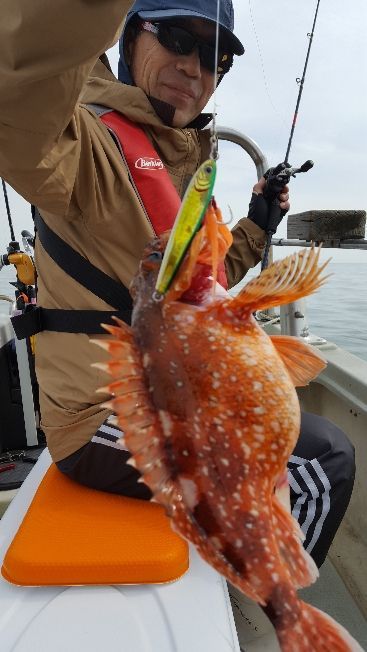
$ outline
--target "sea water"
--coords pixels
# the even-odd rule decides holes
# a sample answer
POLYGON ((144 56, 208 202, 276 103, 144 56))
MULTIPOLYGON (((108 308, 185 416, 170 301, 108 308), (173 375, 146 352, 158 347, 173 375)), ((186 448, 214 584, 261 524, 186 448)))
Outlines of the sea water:
MULTIPOLYGON (((328 272, 331 276, 319 291, 307 299, 307 312, 310 331, 314 334, 323 337, 367 361, 367 264, 361 263, 329 263, 328 272)), ((14 289, 9 282, 15 279, 14 269, 10 267, 4 267, 0 272, 0 295, 14 296, 14 289)), ((251 278, 259 273, 259 266, 249 272, 245 279, 237 287, 238 289, 251 278)), ((9 303, 0 299, 0 312, 6 314, 9 310, 9 303)))

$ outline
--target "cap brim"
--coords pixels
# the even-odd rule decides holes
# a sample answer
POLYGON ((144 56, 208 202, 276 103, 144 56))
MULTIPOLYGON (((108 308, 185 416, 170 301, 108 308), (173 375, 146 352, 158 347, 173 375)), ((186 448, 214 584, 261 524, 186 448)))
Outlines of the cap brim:
MULTIPOLYGON (((161 10, 149 11, 141 11, 137 12, 140 18, 147 20, 163 20, 182 16, 203 19, 214 24, 217 22, 200 13, 182 9, 169 9, 165 10, 159 9, 161 10)), ((228 43, 231 48, 233 54, 240 56, 244 54, 245 49, 240 41, 229 29, 220 22, 220 25, 228 41, 228 43)))

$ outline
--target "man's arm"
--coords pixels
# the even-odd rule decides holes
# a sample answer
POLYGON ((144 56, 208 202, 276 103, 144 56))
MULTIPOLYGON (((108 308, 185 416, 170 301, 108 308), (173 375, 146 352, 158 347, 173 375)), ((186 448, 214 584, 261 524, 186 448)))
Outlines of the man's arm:
POLYGON ((250 268, 254 267, 260 262, 265 243, 265 232, 248 218, 242 218, 232 230, 233 242, 226 256, 225 263, 226 274, 229 288, 233 287, 242 280, 250 268))
MULTIPOLYGON (((226 272, 229 288, 234 286, 241 281, 249 269, 257 265, 261 260, 266 241, 266 229, 270 208, 267 202, 263 197, 266 181, 263 176, 253 188, 253 193, 249 208, 248 218, 244 218, 238 222, 232 231, 233 243, 228 252, 225 262, 226 272)), ((281 213, 279 222, 288 211, 290 207, 289 198, 289 190, 288 186, 284 186, 279 196, 281 213)))
POLYGON ((0 175, 5 179, 21 194, 31 202, 42 196, 43 188, 46 195, 50 187, 59 187, 59 208, 66 206, 70 198, 75 171, 70 168, 70 160, 77 168, 78 156, 78 116, 75 108, 82 88, 99 55, 115 41, 121 29, 123 20, 131 4, 131 0, 2 0, 0 28, 0 175), (68 159, 67 170, 62 165, 68 159))

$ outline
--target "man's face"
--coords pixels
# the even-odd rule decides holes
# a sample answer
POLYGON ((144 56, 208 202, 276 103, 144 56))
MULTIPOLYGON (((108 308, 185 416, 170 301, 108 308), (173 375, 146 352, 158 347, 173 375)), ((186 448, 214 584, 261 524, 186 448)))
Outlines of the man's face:
MULTIPOLYGON (((215 75, 200 64, 199 53, 197 47, 190 55, 179 55, 164 48, 158 41, 156 36, 149 32, 141 31, 129 47, 130 63, 130 70, 135 84, 143 90, 148 95, 170 104, 176 108, 173 121, 173 126, 182 128, 188 124, 201 113, 213 92, 215 75)), ((215 26, 201 19, 180 20, 180 25, 192 33, 211 44, 215 44, 215 26)))

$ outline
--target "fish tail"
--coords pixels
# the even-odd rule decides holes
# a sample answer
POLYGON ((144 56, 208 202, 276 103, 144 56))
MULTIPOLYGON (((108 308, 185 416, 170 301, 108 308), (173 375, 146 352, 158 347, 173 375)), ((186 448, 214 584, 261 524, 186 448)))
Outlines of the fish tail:
POLYGON ((277 535, 277 542, 282 560, 288 568, 293 585, 297 588, 305 587, 315 582, 319 575, 319 573, 316 565, 310 556, 304 549, 301 542, 305 538, 298 524, 288 511, 283 507, 275 494, 272 499, 272 508, 274 528, 277 535))
POLYGON ((298 601, 299 609, 298 619, 296 620, 290 616, 278 619, 268 613, 268 607, 266 610, 275 627, 282 652, 331 652, 363 652, 362 648, 344 628, 329 616, 316 608, 301 601, 298 601))

